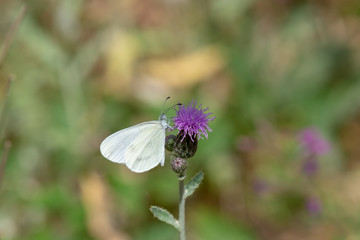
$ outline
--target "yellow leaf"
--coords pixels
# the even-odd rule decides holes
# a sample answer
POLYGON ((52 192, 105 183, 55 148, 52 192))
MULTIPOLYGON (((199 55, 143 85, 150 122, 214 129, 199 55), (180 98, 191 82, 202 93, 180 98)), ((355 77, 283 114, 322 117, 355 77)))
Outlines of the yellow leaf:
POLYGON ((115 229, 111 221, 111 217, 109 205, 109 198, 107 190, 105 185, 101 179, 99 175, 93 172, 88 176, 82 179, 80 183, 81 195, 82 201, 86 212, 87 220, 87 226, 94 239, 124 240, 128 240, 129 238, 125 233, 121 232, 119 228, 115 229))
POLYGON ((106 43, 105 54, 105 89, 109 92, 114 93, 117 95, 125 94, 130 90, 130 86, 133 75, 134 64, 138 57, 140 52, 139 48, 140 48, 136 37, 128 33, 120 31, 112 32, 112 36, 108 39, 110 40, 106 43))
POLYGON ((224 65, 224 61, 218 46, 208 46, 183 56, 164 59, 152 59, 145 62, 143 66, 145 74, 149 75, 152 79, 156 79, 158 81, 163 82, 173 87, 188 87, 203 81, 209 80, 209 78, 223 69, 224 65))

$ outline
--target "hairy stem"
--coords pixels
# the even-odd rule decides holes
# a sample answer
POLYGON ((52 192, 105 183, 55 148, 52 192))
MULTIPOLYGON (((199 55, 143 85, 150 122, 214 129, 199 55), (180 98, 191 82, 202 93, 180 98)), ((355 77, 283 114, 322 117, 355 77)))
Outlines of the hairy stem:
POLYGON ((185 202, 184 187, 184 183, 185 175, 181 176, 179 176, 179 216, 180 234, 180 240, 186 240, 185 231, 185 202))

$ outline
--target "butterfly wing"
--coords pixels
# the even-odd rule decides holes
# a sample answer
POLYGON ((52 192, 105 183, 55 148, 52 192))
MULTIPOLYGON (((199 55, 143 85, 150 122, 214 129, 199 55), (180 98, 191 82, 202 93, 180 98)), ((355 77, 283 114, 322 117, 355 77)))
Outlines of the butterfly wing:
POLYGON ((149 124, 149 126, 142 130, 141 134, 139 134, 127 148, 125 152, 125 163, 129 169, 135 172, 142 172, 147 171, 153 168, 159 164, 164 165, 165 155, 165 147, 164 149, 165 141, 165 130, 159 121, 153 121, 156 123, 149 124))
POLYGON ((131 127, 116 132, 109 136, 101 143, 100 147, 100 151, 103 156, 109 160, 114 162, 119 163, 125 164, 125 152, 128 146, 133 142, 136 137, 140 135, 143 130, 149 127, 152 123, 157 121, 150 121, 152 122, 147 122, 135 125, 131 127))
POLYGON ((131 171, 138 172, 144 172, 156 166, 161 162, 161 166, 164 164, 165 156, 164 143, 165 145, 165 130, 159 121, 149 121, 121 130, 107 137, 100 145, 100 150, 103 156, 109 160, 117 163, 126 164, 131 171))

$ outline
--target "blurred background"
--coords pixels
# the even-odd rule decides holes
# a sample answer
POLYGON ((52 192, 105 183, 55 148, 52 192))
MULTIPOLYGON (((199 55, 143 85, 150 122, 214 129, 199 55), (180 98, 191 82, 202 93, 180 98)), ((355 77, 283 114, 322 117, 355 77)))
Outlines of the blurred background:
MULTIPOLYGON (((360 239, 360 2, 356 0, 339 1, 333 0, 244 0, 238 1, 222 0, 134 0, 40 1, 0 0, 0 46, 7 56, 0 61, 0 155, 1 159, 0 226, 0 239, 56 239, 167 240, 178 239, 178 232, 170 226, 153 218, 149 210, 150 205, 163 206, 177 216, 178 192, 177 178, 167 159, 165 165, 142 174, 133 173, 124 166, 103 159, 99 151, 100 142, 111 133, 138 123, 158 119, 165 97, 171 96, 167 106, 180 102, 186 104, 194 98, 217 117, 210 125, 213 130, 208 139, 200 140, 197 154, 189 160, 188 181, 197 171, 204 170, 205 178, 201 186, 187 202, 187 234, 189 239, 200 240, 224 239, 269 240, 325 239, 347 240, 360 239), (28 10, 22 20, 19 15, 25 2, 28 10), (19 22, 18 27, 12 27, 17 18, 19 22), (7 40, 12 28, 12 41, 7 40), (9 77, 14 79, 9 88, 9 77)), ((168 117, 174 116, 174 111, 169 111, 168 117)))

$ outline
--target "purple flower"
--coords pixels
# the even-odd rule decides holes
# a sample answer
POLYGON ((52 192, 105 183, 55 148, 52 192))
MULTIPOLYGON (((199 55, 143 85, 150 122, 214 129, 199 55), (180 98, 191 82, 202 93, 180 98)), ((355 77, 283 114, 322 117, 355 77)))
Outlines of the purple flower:
POLYGON ((306 152, 311 155, 319 155, 326 154, 329 150, 329 143, 323 138, 321 136, 318 131, 312 128, 307 128, 302 131, 300 135, 300 140, 306 152))
POLYGON ((200 139, 204 139, 200 136, 203 135, 207 138, 209 133, 207 131, 211 132, 213 130, 208 127, 208 122, 214 120, 215 117, 209 118, 208 116, 213 113, 204 113, 209 109, 207 108, 203 109, 201 104, 196 108, 197 103, 195 99, 191 103, 186 106, 184 105, 180 105, 175 117, 173 119, 175 129, 176 128, 184 133, 181 142, 187 134, 193 142, 193 137, 197 137, 200 139))
POLYGON ((318 198, 314 197, 310 197, 306 199, 306 208, 309 213, 315 215, 319 214, 321 211, 321 204, 318 198))

